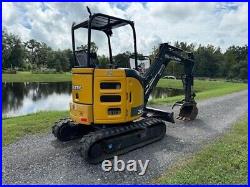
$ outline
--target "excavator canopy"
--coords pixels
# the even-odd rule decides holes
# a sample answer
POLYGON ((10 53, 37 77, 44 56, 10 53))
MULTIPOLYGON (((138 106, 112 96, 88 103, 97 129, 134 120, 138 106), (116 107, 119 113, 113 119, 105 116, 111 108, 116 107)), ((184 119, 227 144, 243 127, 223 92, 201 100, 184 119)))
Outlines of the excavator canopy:
POLYGON ((92 15, 89 9, 87 8, 90 14, 89 19, 85 21, 78 24, 73 23, 72 28, 72 45, 75 63, 75 65, 83 67, 97 67, 97 65, 96 61, 97 55, 96 54, 92 54, 91 49, 91 31, 93 30, 102 31, 106 34, 108 41, 109 55, 110 67, 112 67, 113 63, 112 54, 112 50, 111 45, 110 38, 112 34, 112 29, 115 29, 123 26, 130 25, 132 29, 133 35, 134 50, 134 54, 135 64, 136 70, 138 70, 137 57, 136 35, 136 32, 134 26, 134 22, 132 21, 119 18, 104 14, 99 13, 95 14, 92 15), (75 43, 75 38, 74 31, 80 28, 84 28, 88 29, 88 47, 87 51, 81 50, 76 50, 75 43))
POLYGON ((133 22, 128 20, 125 20, 120 18, 114 17, 107 15, 98 13, 91 16, 90 19, 87 20, 74 26, 73 28, 74 30, 80 28, 89 28, 89 24, 90 24, 90 28, 96 30, 105 31, 114 29, 120 27, 130 24, 133 24, 133 22))

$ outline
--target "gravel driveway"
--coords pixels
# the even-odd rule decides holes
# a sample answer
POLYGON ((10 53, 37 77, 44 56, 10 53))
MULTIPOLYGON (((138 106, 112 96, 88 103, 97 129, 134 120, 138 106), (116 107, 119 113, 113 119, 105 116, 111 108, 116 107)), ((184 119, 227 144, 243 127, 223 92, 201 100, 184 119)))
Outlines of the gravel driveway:
MULTIPOLYGON (((78 141, 74 141, 63 144, 59 142, 50 134, 28 136, 15 143, 3 148, 3 183, 7 184, 20 183, 31 183, 54 184, 58 183, 69 184, 73 184, 124 183, 134 184, 139 183, 146 183, 159 176, 172 164, 180 158, 183 158, 186 154, 194 152, 198 150, 206 143, 227 130, 237 119, 247 112, 248 104, 248 91, 244 91, 220 97, 214 98, 207 100, 198 103, 199 113, 197 120, 190 122, 185 122, 176 120, 175 124, 167 123, 167 129, 165 138, 160 141, 118 157, 126 161, 131 159, 140 160, 150 160, 147 171, 144 176, 139 176, 137 172, 104 172, 101 167, 101 164, 97 165, 90 165, 81 159, 78 150, 78 141)), ((170 107, 159 106, 160 108, 170 110, 170 107)))

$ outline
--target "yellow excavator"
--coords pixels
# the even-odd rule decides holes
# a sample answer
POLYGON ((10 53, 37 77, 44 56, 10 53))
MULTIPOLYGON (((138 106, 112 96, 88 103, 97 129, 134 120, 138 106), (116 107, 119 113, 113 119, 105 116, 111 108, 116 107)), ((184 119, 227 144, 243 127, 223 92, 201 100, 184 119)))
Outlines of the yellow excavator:
POLYGON ((59 141, 66 141, 81 138, 79 145, 81 155, 90 163, 94 164, 117 155, 123 154, 161 139, 166 135, 166 127, 165 122, 169 122, 174 123, 173 112, 168 112, 146 106, 151 93, 164 73, 166 67, 171 60, 183 64, 184 68, 184 72, 182 79, 185 96, 183 100, 176 102, 173 106, 180 106, 180 112, 178 118, 184 120, 194 120, 198 113, 197 104, 194 99, 195 95, 193 88, 193 75, 194 59, 193 54, 182 50, 163 42, 158 49, 158 53, 145 73, 140 74, 138 70, 138 59, 136 39, 136 33, 133 21, 123 19, 99 13, 92 14, 88 7, 89 19, 78 24, 73 23, 72 28, 72 45, 75 64, 72 70, 72 101, 70 104, 70 118, 61 119, 52 126, 52 132, 59 141), (118 68, 112 57, 112 51, 110 39, 112 35, 112 30, 125 25, 130 25, 133 34, 134 68, 118 68), (109 57, 109 63, 106 68, 101 68, 98 63, 97 54, 91 50, 91 38, 92 30, 101 31, 106 35, 108 41, 109 57), (88 45, 87 49, 76 49, 75 45, 75 30, 82 28, 88 29, 88 45))

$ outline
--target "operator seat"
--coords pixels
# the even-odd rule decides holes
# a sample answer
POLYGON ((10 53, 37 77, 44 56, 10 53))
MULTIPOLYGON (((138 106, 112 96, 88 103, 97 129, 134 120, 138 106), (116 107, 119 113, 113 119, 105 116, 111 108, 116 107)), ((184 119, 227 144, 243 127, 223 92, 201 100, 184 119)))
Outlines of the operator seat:
MULTIPOLYGON (((86 50, 77 50, 79 51, 75 51, 77 61, 80 67, 87 67, 87 63, 88 55, 86 50)), ((90 55, 90 67, 95 68, 99 66, 99 63, 96 52, 91 52, 90 55)))

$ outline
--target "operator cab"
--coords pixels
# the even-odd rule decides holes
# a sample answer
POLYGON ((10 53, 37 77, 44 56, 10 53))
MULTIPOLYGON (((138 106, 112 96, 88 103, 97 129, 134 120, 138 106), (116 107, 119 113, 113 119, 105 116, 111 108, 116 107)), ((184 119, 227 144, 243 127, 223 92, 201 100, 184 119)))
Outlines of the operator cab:
POLYGON ((77 24, 73 23, 72 28, 72 45, 74 58, 75 62, 74 67, 91 68, 98 68, 99 66, 97 55, 95 51, 91 51, 91 40, 92 30, 99 31, 103 32, 106 36, 108 41, 109 55, 109 61, 108 68, 113 69, 118 67, 114 64, 114 61, 112 55, 111 41, 110 40, 113 33, 112 30, 121 27, 128 25, 131 27, 133 34, 133 44, 134 48, 133 55, 134 62, 133 69, 138 71, 137 57, 136 34, 133 21, 123 19, 103 14, 99 13, 95 14, 92 15, 89 9, 87 8, 90 15, 89 14, 89 19, 81 23, 77 24), (87 49, 83 49, 83 48, 76 49, 75 38, 75 30, 79 29, 80 28, 84 28, 88 29, 88 38, 87 49))

